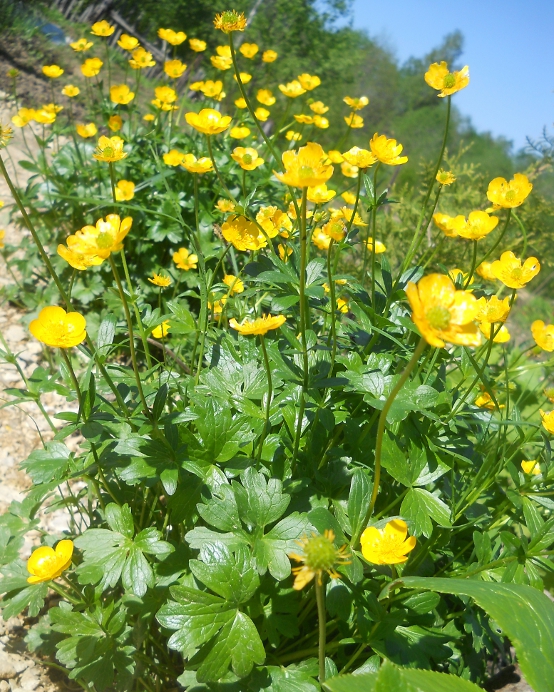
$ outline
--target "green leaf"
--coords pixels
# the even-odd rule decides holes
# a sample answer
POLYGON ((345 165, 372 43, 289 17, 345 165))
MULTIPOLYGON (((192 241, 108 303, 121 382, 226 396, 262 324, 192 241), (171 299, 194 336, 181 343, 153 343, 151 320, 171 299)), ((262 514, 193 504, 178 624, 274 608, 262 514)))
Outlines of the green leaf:
POLYGON ((248 601, 259 586, 259 578, 248 548, 244 546, 238 546, 234 555, 229 550, 223 543, 215 543, 205 547, 201 552, 201 560, 190 560, 189 567, 195 577, 213 591, 231 603, 240 604, 248 601))
POLYGON ((19 559, 1 568, 2 577, 0 581, 0 594, 4 594, 1 601, 2 617, 6 620, 20 613, 27 607, 29 617, 36 617, 42 608, 48 591, 48 583, 28 584, 27 579, 29 575, 24 562, 19 559))
POLYGON ((431 518, 435 520, 439 526, 447 527, 451 527, 450 515, 450 511, 447 505, 438 498, 422 488, 411 488, 406 495, 401 506, 400 514, 407 519, 413 521, 413 534, 420 535, 430 536, 432 529, 431 518))
POLYGON ((106 506, 105 515, 106 520, 112 531, 117 532, 129 538, 132 538, 134 534, 134 526, 132 513, 130 507, 126 504, 122 507, 120 507, 114 503, 111 503, 106 506))
POLYGON ((33 451, 25 461, 21 463, 21 467, 30 475, 34 483, 38 484, 43 483, 47 483, 53 480, 59 480, 65 475, 69 468, 71 459, 71 455, 70 451, 63 443, 56 441, 48 441, 45 448, 33 451))
POLYGON ((113 343, 116 331, 117 319, 115 315, 110 313, 105 316, 100 325, 97 337, 97 347, 99 352, 104 355, 109 351, 109 347, 113 343))
POLYGON ((511 639, 518 656, 518 661, 527 681, 536 692, 551 692, 551 682, 554 678, 554 603, 539 591, 527 585, 483 582, 474 580, 435 578, 407 577, 402 580, 407 587, 471 597, 498 625, 506 636, 511 639))
POLYGON ((268 533, 255 541, 253 548, 259 574, 263 574, 268 570, 274 579, 281 580, 285 579, 291 574, 291 564, 287 554, 297 547, 296 541, 303 535, 308 532, 309 522, 306 515, 300 515, 295 512, 281 521, 268 533))
POLYGON ((353 536, 357 535, 362 526, 366 516, 370 501, 372 485, 366 473, 362 469, 358 469, 353 473, 352 477, 348 502, 348 516, 350 523, 353 536))
POLYGON ((233 486, 242 520, 249 525, 262 528, 278 520, 286 510, 290 502, 290 496, 282 493, 282 482, 274 478, 266 479, 264 475, 256 472, 253 468, 248 468, 242 477, 242 486, 235 482, 233 486))

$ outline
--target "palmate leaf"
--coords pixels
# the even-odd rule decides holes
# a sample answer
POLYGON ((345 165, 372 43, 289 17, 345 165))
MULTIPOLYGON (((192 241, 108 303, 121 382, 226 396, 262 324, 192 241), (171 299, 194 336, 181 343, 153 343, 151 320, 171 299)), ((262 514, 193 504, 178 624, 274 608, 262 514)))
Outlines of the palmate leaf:
POLYGON ((9 564, 2 567, 0 582, 0 594, 3 594, 1 602, 2 617, 6 620, 20 613, 27 607, 29 617, 36 617, 42 608, 48 591, 48 583, 29 584, 26 579, 29 575, 24 562, 18 559, 9 564))

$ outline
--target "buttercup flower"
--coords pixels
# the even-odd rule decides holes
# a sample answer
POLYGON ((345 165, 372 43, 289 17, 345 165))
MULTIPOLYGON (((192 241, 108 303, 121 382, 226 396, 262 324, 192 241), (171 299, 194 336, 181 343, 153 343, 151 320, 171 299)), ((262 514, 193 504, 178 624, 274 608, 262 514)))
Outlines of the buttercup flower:
POLYGON ((0 230, 0 249, 5 247, 4 238, 5 240, 5 230, 1 229, 3 230, 0 230))
POLYGON ((289 216, 274 206, 262 206, 256 216, 256 220, 263 229, 266 235, 270 238, 276 237, 279 234, 288 236, 289 232, 292 231, 292 223, 289 216))
MULTIPOLYGON (((476 399, 474 403, 477 406, 489 410, 494 410, 496 407, 494 401, 489 393, 484 390, 476 399)), ((501 404, 499 407, 501 409, 505 408, 505 406, 501 404)))
POLYGON ((57 65, 51 65, 49 66, 43 66, 42 71, 44 75, 50 78, 58 78, 65 72, 62 68, 57 65))
POLYGON ((199 91, 203 88, 204 82, 205 81, 194 81, 196 82, 192 82, 189 86, 190 91, 199 91))
POLYGON ((285 135, 286 139, 289 141, 301 141, 302 137, 301 133, 292 130, 288 130, 285 135))
POLYGON ((220 212, 227 213, 233 211, 235 208, 235 204, 230 200, 220 198, 217 203, 216 207, 220 212))
POLYGON ((531 326, 531 330, 533 338, 538 346, 543 350, 549 352, 554 352, 554 325, 545 325, 544 321, 540 320, 535 320, 531 326))
POLYGON ((166 29, 160 28, 158 31, 158 37, 170 44, 175 46, 179 45, 185 41, 187 36, 183 31, 176 32, 171 29, 166 29))
POLYGON ((247 105, 245 99, 241 97, 238 97, 234 102, 237 108, 242 109, 248 108, 247 107, 247 105))
POLYGON ((348 204, 354 205, 356 201, 356 195, 348 191, 346 191, 341 194, 342 199, 348 204))
POLYGON ((320 129, 326 129, 329 127, 329 123, 328 119, 324 117, 319 115, 315 115, 313 119, 313 124, 320 129))
POLYGON ((120 37, 117 43, 122 49, 130 52, 136 49, 139 45, 138 39, 127 34, 123 33, 120 37))
POLYGON ((148 277, 148 281, 157 286, 161 288, 167 288, 171 283, 171 278, 167 276, 159 275, 154 272, 152 278, 148 277))
POLYGON ((314 118, 313 120, 313 116, 304 114, 296 114, 298 115, 294 115, 295 120, 300 123, 303 124, 313 124, 314 118))
POLYGON ((27 583, 34 584, 50 581, 59 577, 71 564, 73 549, 73 541, 66 539, 58 542, 55 549, 48 546, 42 546, 36 549, 31 555, 27 562, 27 569, 31 576, 27 577, 27 583))
POLYGON ((345 161, 342 155, 339 151, 335 150, 331 150, 327 153, 327 157, 330 162, 338 164, 339 164, 345 161))
POLYGON ((245 58, 249 59, 253 59, 256 54, 258 53, 259 49, 258 45, 254 43, 244 43, 239 47, 240 52, 245 58))
POLYGON ((384 135, 378 135, 376 132, 370 142, 370 149, 378 160, 382 163, 389 165, 400 165, 405 163, 409 160, 407 156, 400 156, 403 149, 402 145, 397 143, 396 139, 389 139, 384 135))
POLYGON ((3 125, 0 121, 0 149, 5 148, 13 137, 13 132, 12 128, 8 125, 3 125))
POLYGON ((290 256, 293 252, 292 248, 279 243, 278 246, 278 253, 281 260, 285 263, 287 263, 290 256))
MULTIPOLYGON (((449 278, 450 278, 456 286, 462 287, 468 282, 469 274, 458 268, 452 268, 448 273, 449 278)), ((469 286, 474 283, 474 278, 473 276, 469 282, 469 286)))
POLYGON ((103 61, 95 57, 84 60, 86 61, 81 65, 81 72, 85 77, 90 78, 98 75, 103 65, 103 61))
POLYGON ((345 121, 349 128, 356 129, 361 129, 364 125, 364 121, 362 117, 358 115, 353 111, 349 115, 344 117, 345 121))
POLYGON ((498 218, 494 216, 490 216, 487 212, 481 211, 471 211, 466 221, 465 216, 459 215, 452 219, 449 224, 450 229, 454 231, 457 235, 470 240, 480 240, 490 233, 498 225, 498 218))
POLYGON ((80 90, 79 87, 72 85, 65 85, 62 90, 62 94, 70 98, 76 97, 76 96, 80 94, 80 90))
POLYGON ((324 204, 328 202, 334 198, 336 194, 336 190, 328 189, 326 183, 318 186, 308 188, 307 196, 307 200, 315 204, 324 204))
POLYGON ((366 96, 362 96, 358 98, 347 97, 343 97, 343 101, 350 107, 352 111, 357 111, 362 109, 369 104, 369 100, 366 96))
POLYGON ((232 119, 231 116, 224 116, 217 110, 209 109, 202 109, 199 113, 191 112, 185 114, 185 118, 188 124, 198 131, 208 135, 212 135, 220 133, 227 129, 232 119))
POLYGON ((507 328, 503 324, 499 330, 497 326, 486 321, 479 322, 479 328, 482 334, 489 340, 493 337, 493 343, 505 343, 509 341, 511 337, 507 328))
POLYGON ((42 309, 37 319, 30 322, 29 329, 32 335, 39 341, 51 347, 66 348, 71 348, 83 342, 86 337, 86 320, 79 312, 71 312, 67 313, 63 308, 56 306, 50 306, 42 309))
POLYGON ((480 322, 486 322, 490 323, 505 322, 510 312, 510 298, 507 297, 500 301, 496 296, 492 296, 488 301, 484 296, 476 301, 476 312, 475 319, 480 322))
POLYGON ((34 117, 35 121, 42 124, 51 124, 55 122, 56 118, 56 112, 43 107, 43 108, 36 110, 34 117))
POLYGON ((293 187, 315 187, 324 183, 332 176, 334 168, 326 163, 326 155, 320 144, 310 142, 296 151, 287 151, 282 154, 282 158, 283 164, 286 170, 284 174, 280 173, 274 171, 275 176, 282 182, 293 187))
POLYGON ((431 274, 424 277, 416 284, 410 282, 406 288, 406 292, 412 311, 412 319, 428 343, 436 347, 444 347, 446 342, 454 344, 469 346, 478 346, 481 340, 477 326, 474 321, 476 312, 476 299, 471 292, 456 289, 450 277, 439 274, 431 274))
POLYGON ((290 98, 295 98, 307 92, 302 86, 298 80, 294 80, 286 84, 280 84, 278 87, 281 92, 286 96, 290 98))
POLYGON ((487 192, 487 197, 495 206, 503 208, 514 208, 519 206, 523 203, 530 193, 533 187, 526 176, 517 172, 513 179, 508 182, 504 178, 500 177, 493 179, 489 184, 487 192))
POLYGON ((425 74, 425 80, 428 85, 440 92, 437 96, 442 97, 448 96, 457 92, 466 87, 469 83, 469 70, 468 66, 464 66, 461 71, 450 72, 445 61, 438 63, 434 63, 430 65, 428 70, 425 74))
POLYGON ((115 188, 115 195, 117 201, 128 201, 133 199, 134 195, 135 185, 132 181, 124 180, 119 180, 115 188))
POLYGON ((95 226, 89 225, 85 226, 66 239, 67 247, 61 244, 57 248, 58 254, 74 268, 82 271, 91 266, 98 266, 114 252, 120 251, 123 246, 123 241, 131 229, 132 223, 132 217, 121 218, 116 214, 109 214, 104 218, 98 219, 95 226))
POLYGON ((316 228, 312 234, 312 241, 318 249, 325 251, 329 249, 331 242, 331 237, 324 232, 321 228, 316 228))
POLYGON ((363 227, 369 224, 365 223, 358 213, 353 216, 353 210, 345 206, 344 206, 339 210, 332 210, 331 213, 333 218, 344 218, 347 222, 351 222, 353 226, 354 225, 363 227))
POLYGON ((234 139, 243 139, 250 135, 251 131, 248 127, 244 126, 237 126, 230 129, 229 136, 234 139))
POLYGON ((319 115, 324 115, 329 109, 329 107, 325 105, 322 101, 318 101, 311 103, 309 106, 311 110, 315 113, 319 115))
POLYGON ((154 121, 156 118, 156 116, 150 113, 148 113, 143 116, 143 120, 149 122, 154 121))
POLYGON ((209 98, 213 98, 218 101, 225 97, 225 92, 223 92, 223 82, 220 80, 212 81, 214 80, 206 80, 202 85, 201 90, 203 94, 209 98))
POLYGON ((341 313, 346 314, 349 312, 349 304, 348 300, 342 298, 338 298, 336 302, 336 310, 341 313))
POLYGON ((11 118, 11 122, 17 127, 21 128, 25 126, 34 120, 36 113, 34 109, 20 108, 17 114, 11 118))
POLYGON ((157 97, 150 102, 158 108, 165 111, 176 110, 177 106, 173 104, 176 101, 177 97, 175 90, 167 86, 155 87, 155 96, 157 97))
POLYGON ((164 64, 164 71, 170 78, 175 79, 181 77, 186 70, 188 66, 179 60, 175 59, 174 60, 166 61, 164 64))
POLYGON ((189 250, 185 248, 181 248, 173 254, 173 260, 177 267, 186 271, 197 268, 198 258, 197 254, 191 254, 189 250))
POLYGON ((96 160, 107 162, 115 162, 123 159, 127 157, 129 154, 123 151, 124 142, 120 137, 116 136, 110 137, 101 136, 98 141, 98 144, 93 156, 96 160))
POLYGON ((344 160, 341 164, 341 173, 346 177, 357 178, 359 170, 357 166, 354 166, 344 160))
POLYGON ((521 467, 524 472, 529 475, 540 475, 541 471, 540 466, 536 460, 529 460, 527 461, 521 461, 521 467))
POLYGON ((233 275, 225 275, 223 278, 223 283, 230 287, 229 293, 232 295, 242 293, 244 290, 244 285, 243 281, 239 278, 233 275))
POLYGON ((155 339, 159 339, 163 338, 167 336, 171 328, 170 321, 166 320, 152 330, 152 335, 155 339))
POLYGON ((321 79, 317 76, 310 75, 306 73, 304 73, 298 76, 298 80, 304 90, 309 91, 313 90, 321 84, 321 79))
POLYGON ((552 434, 554 434, 554 411, 549 412, 545 412, 540 409, 540 413, 542 420, 542 424, 545 429, 552 434))
MULTIPOLYGON (((347 280, 345 279, 335 279, 335 284, 342 286, 347 284, 347 280)), ((328 283, 323 283, 322 285, 326 294, 330 293, 330 287, 328 283)))
POLYGON ((244 13, 240 13, 235 10, 229 10, 215 16, 214 23, 215 28, 220 30, 225 33, 229 33, 235 31, 242 31, 246 28, 247 22, 244 13))
POLYGON ((231 155, 232 159, 237 162, 242 169, 251 171, 264 164, 264 159, 260 158, 256 149, 249 147, 236 147, 231 155))
POLYGON ((277 58, 279 54, 275 51, 270 49, 265 51, 264 51, 262 55, 262 61, 266 63, 270 63, 274 62, 277 58))
MULTIPOLYGON (((386 247, 381 241, 377 240, 375 242, 375 254, 380 254, 386 252, 386 247)), ((373 252, 373 241, 370 237, 366 242, 367 249, 371 252, 373 252)))
POLYGON ((76 126, 76 130, 79 135, 84 138, 89 138, 95 136, 97 133, 97 129, 96 124, 92 122, 87 124, 79 124, 76 126))
POLYGON ((528 258, 523 264, 520 259, 516 258, 513 252, 507 251, 502 254, 500 259, 492 263, 491 268, 491 273, 498 279, 507 286, 515 289, 522 288, 533 278, 540 272, 540 264, 537 258, 533 257, 528 258))
POLYGON ((492 272, 492 264, 494 263, 484 261, 477 267, 476 271, 480 276, 486 280, 492 281, 496 280, 496 276, 492 272))
POLYGON ((251 320, 246 318, 241 325, 233 317, 229 322, 229 326, 243 335, 265 335, 268 331, 278 329, 286 321, 286 317, 282 315, 275 316, 269 315, 263 315, 262 317, 251 320))
POLYGON ((165 164, 171 166, 177 166, 181 165, 184 159, 185 154, 178 151, 178 150, 173 149, 163 155, 163 159, 165 164))
POLYGON ((123 125, 123 121, 120 115, 111 115, 108 121, 108 127, 112 132, 116 132, 120 130, 123 125))
POLYGON ((321 229, 323 233, 331 238, 337 242, 339 242, 343 240, 346 234, 347 228, 343 221, 339 218, 340 219, 332 219, 324 225, 321 229))
POLYGON ((333 530, 325 530, 323 534, 312 533, 311 537, 305 536, 297 542, 302 551, 288 553, 288 557, 302 563, 302 565, 291 570, 295 577, 293 588, 299 591, 315 577, 319 585, 323 585, 323 577, 326 573, 332 578, 340 578, 335 568, 339 565, 350 563, 350 557, 345 545, 337 549, 334 544, 335 536, 333 530))
POLYGON ((224 71, 232 68, 232 57, 221 56, 217 56, 211 56, 210 60, 214 68, 224 71))
POLYGON ((69 44, 74 51, 79 52, 83 52, 89 49, 93 46, 93 42, 85 38, 81 38, 74 42, 69 44))
POLYGON ((113 103, 126 105, 135 98, 135 93, 131 91, 129 87, 123 83, 119 85, 112 85, 110 89, 110 99, 113 103))
POLYGON ((222 296, 219 300, 215 300, 212 302, 208 301, 208 307, 211 311, 214 317, 221 315, 224 307, 227 301, 227 296, 222 296))
POLYGON ((262 122, 266 122, 270 115, 270 111, 264 108, 260 107, 254 111, 256 118, 262 122))
POLYGON ((201 157, 197 159, 194 154, 189 153, 184 155, 181 164, 186 170, 192 173, 199 174, 210 172, 213 170, 213 165, 211 159, 207 157, 201 157))
POLYGON ((275 104, 276 99, 270 89, 259 89, 257 92, 256 99, 263 105, 267 106, 271 106, 275 104))
POLYGON ((388 522, 382 530, 374 527, 369 527, 365 529, 360 538, 362 553, 366 560, 376 565, 389 565, 407 562, 407 554, 416 547, 416 539, 413 535, 407 539, 407 523, 400 519, 396 519, 388 522))
POLYGON ((356 166, 361 169, 366 169, 377 161, 376 156, 370 151, 354 146, 348 151, 342 154, 344 160, 354 166, 356 166))
POLYGON ((47 104, 43 105, 42 109, 50 113, 56 114, 63 110, 63 106, 52 103, 47 104))
POLYGON ((106 20, 102 20, 92 25, 91 29, 91 33, 97 36, 102 37, 108 37, 112 35, 115 30, 115 26, 109 24, 106 20))
POLYGON ((205 41, 197 39, 189 39, 189 45, 191 49, 192 50, 196 52, 202 52, 206 49, 207 45, 205 41))
POLYGON ((255 224, 243 216, 236 215, 232 215, 223 223, 221 228, 224 238, 233 245, 236 249, 241 251, 252 250, 257 250, 265 246, 267 242, 255 224))
POLYGON ((153 66, 157 63, 152 57, 152 54, 141 47, 139 47, 132 52, 132 57, 129 61, 129 65, 134 69, 141 69, 153 66))
POLYGON ((456 177, 449 171, 445 171, 440 169, 436 177, 437 182, 442 185, 451 185, 456 181, 456 177))
POLYGON ((456 231, 452 226, 453 218, 446 214, 441 213, 437 212, 432 217, 435 224, 447 237, 455 237, 458 235, 456 231))

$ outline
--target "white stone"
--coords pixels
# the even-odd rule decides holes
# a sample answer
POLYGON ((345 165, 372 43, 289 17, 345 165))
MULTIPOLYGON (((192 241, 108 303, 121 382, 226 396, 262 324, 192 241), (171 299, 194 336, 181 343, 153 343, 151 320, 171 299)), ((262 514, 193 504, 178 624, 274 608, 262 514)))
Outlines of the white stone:
POLYGON ((17 672, 12 662, 6 654, 2 653, 0 655, 0 680, 6 680, 16 678, 17 672))

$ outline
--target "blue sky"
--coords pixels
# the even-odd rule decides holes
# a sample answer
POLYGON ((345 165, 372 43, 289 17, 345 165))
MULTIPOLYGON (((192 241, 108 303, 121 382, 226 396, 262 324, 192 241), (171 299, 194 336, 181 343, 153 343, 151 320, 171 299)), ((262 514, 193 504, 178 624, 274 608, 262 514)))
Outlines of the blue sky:
POLYGON ((465 48, 461 60, 470 67, 470 86, 452 98, 463 114, 469 115, 478 130, 504 136, 513 142, 516 149, 526 145, 526 137, 539 138, 545 125, 554 133, 554 0, 465 0, 461 3, 450 0, 353 0, 353 28, 365 29, 370 36, 378 38, 391 49, 401 63, 411 56, 421 57, 438 45, 446 34, 459 28, 465 36, 465 48))

